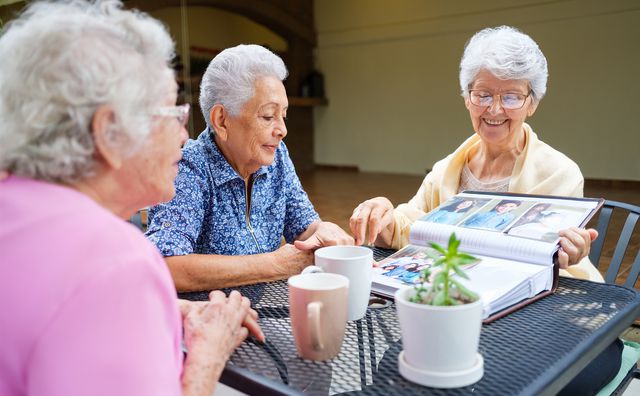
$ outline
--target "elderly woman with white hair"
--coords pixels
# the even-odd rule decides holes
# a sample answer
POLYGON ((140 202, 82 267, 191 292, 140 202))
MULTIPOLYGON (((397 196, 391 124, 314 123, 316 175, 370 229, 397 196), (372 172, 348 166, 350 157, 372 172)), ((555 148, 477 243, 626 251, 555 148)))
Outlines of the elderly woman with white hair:
MULTIPOLYGON (((584 180, 579 168, 571 159, 540 140, 525 120, 534 114, 545 93, 548 73, 546 59, 535 42, 528 36, 511 27, 502 27, 485 29, 475 34, 467 44, 460 65, 460 84, 463 98, 475 133, 450 155, 435 164, 412 199, 394 209, 390 201, 382 196, 362 202, 354 211, 350 224, 357 243, 363 243, 368 232, 368 242, 398 249, 407 244, 410 226, 414 221, 460 192, 465 190, 553 195, 579 197, 583 195, 584 180)), ((587 260, 581 261, 588 254, 591 240, 598 236, 596 231, 573 228, 561 231, 559 261, 564 275, 603 281, 601 275, 587 260)))
MULTIPOLYGON (((354 209, 350 224, 357 245, 367 241, 380 246, 398 249, 407 244, 410 226, 414 221, 460 192, 466 190, 522 193, 582 197, 584 180, 579 168, 571 159, 540 140, 525 120, 534 114, 545 93, 548 73, 546 59, 536 43, 528 36, 512 27, 503 26, 496 28, 487 28, 475 34, 467 44, 460 65, 460 88, 475 133, 450 155, 435 164, 415 195, 410 201, 395 208, 386 197, 378 197, 365 201, 354 209)), ((558 257, 562 275, 598 281, 603 281, 602 276, 587 258, 591 241, 597 237, 597 231, 572 228, 560 231, 560 249, 558 257)), ((589 394, 594 389, 599 389, 611 379, 620 365, 620 343, 616 342, 606 351, 592 368, 592 372, 585 370, 581 376, 567 388, 568 394, 589 394)))
POLYGON ((177 86, 169 63, 173 57, 173 43, 162 24, 146 15, 122 10, 119 1, 84 2, 32 3, 21 17, 11 22, 0 36, 0 214, 0 255, 0 320, 2 331, 0 342, 0 395, 211 395, 228 357, 250 332, 264 340, 249 301, 233 291, 227 298, 221 291, 211 293, 210 301, 193 303, 176 299, 175 286, 160 254, 135 227, 124 220, 141 207, 173 198, 177 165, 186 136, 187 106, 176 106, 177 86), (185 360, 182 350, 182 339, 188 352, 185 360))
POLYGON ((176 195, 173 201, 150 208, 147 236, 164 255, 177 287, 181 291, 202 290, 282 279, 300 272, 306 266, 313 263, 313 250, 322 246, 340 244, 353 244, 353 238, 335 224, 321 221, 301 185, 283 140, 287 134, 285 122, 288 110, 288 100, 282 80, 288 75, 282 60, 272 52, 258 45, 241 45, 221 51, 209 64, 201 83, 200 106, 208 127, 195 139, 185 145, 176 183, 176 195), (283 236, 287 243, 282 245, 283 236))

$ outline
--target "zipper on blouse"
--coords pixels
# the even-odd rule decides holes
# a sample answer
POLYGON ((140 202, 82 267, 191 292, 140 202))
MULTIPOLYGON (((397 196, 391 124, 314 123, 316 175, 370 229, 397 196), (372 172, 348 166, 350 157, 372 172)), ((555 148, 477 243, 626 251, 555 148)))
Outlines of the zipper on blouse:
POLYGON ((250 221, 251 204, 252 200, 253 187, 255 181, 254 177, 251 177, 251 188, 249 193, 249 184, 245 182, 245 186, 246 214, 246 221, 248 229, 255 243, 258 250, 258 253, 262 253, 262 250, 255 236, 253 228, 250 221))

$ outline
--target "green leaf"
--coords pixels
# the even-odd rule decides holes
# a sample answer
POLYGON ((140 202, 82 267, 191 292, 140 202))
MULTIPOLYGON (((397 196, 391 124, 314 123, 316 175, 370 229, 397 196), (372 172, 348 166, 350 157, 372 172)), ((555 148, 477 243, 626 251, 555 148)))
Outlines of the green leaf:
POLYGON ((455 299, 451 298, 449 298, 446 305, 454 306, 463 304, 461 302, 455 299))
POLYGON ((457 254, 457 250, 459 245, 461 241, 457 239, 456 238, 455 233, 452 233, 449 240, 448 247, 448 254, 454 258, 457 254))
POLYGON ((448 275, 446 271, 439 271, 434 277, 432 284, 436 285, 442 283, 447 279, 448 275))
POLYGON ((423 269, 420 275, 420 278, 424 281, 428 281, 429 278, 431 274, 432 270, 430 267, 427 267, 423 269))
POLYGON ((447 254, 446 253, 446 252, 443 247, 442 247, 436 243, 432 242, 429 243, 432 248, 439 252, 443 255, 447 254))
POLYGON ((478 294, 472 291, 467 288, 461 283, 458 281, 452 278, 452 282, 461 294, 475 301, 479 298, 478 294))
POLYGON ((459 276, 465 279, 469 279, 468 275, 458 266, 454 266, 453 268, 455 273, 459 276))
POLYGON ((437 306, 447 305, 446 304, 446 297, 447 297, 444 292, 445 291, 441 291, 437 293, 436 294, 433 299, 432 304, 432 305, 437 306))
POLYGON ((433 267, 437 267, 443 265, 441 264, 445 263, 446 259, 445 257, 441 257, 432 264, 433 267))
POLYGON ((474 300, 478 298, 478 295, 468 289, 458 281, 452 277, 453 273, 464 279, 470 279, 464 270, 464 266, 478 261, 478 259, 468 254, 457 251, 461 243, 453 232, 450 236, 446 249, 434 242, 428 244, 434 249, 427 251, 427 255, 435 261, 430 268, 425 268, 421 273, 421 280, 428 282, 429 276, 433 277, 431 284, 425 287, 423 283, 419 286, 414 286, 416 290, 416 298, 411 301, 439 306, 446 305, 459 305, 464 303, 468 300, 474 300))
POLYGON ((470 259, 472 260, 466 259, 461 259, 459 263, 459 265, 464 266, 468 266, 471 264, 475 263, 479 261, 478 259, 470 259))
POLYGON ((475 257, 465 253, 458 253, 458 257, 461 259, 466 260, 468 260, 466 259, 476 261, 479 260, 475 257))
POLYGON ((452 268, 453 267, 459 266, 459 261, 458 257, 454 256, 449 258, 449 264, 452 268))
POLYGON ((458 248, 461 242, 461 240, 456 240, 452 246, 452 250, 451 251, 452 255, 457 255, 458 251, 458 248))
POLYGON ((428 256, 429 257, 435 261, 442 257, 442 254, 434 250, 430 250, 426 252, 428 256))
POLYGON ((464 253, 460 253, 458 256, 460 265, 464 265, 463 266, 475 263, 481 260, 473 256, 464 253))
POLYGON ((455 233, 456 232, 452 232, 452 234, 451 234, 448 242, 448 246, 450 247, 455 243, 457 239, 455 233))

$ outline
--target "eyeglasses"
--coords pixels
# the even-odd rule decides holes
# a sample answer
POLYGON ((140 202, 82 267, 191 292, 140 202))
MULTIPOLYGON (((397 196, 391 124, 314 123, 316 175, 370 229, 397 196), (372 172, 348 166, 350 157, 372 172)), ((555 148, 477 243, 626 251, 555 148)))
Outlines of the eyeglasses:
POLYGON ((180 123, 183 127, 186 126, 187 122, 189 118, 190 105, 188 103, 183 105, 177 106, 172 106, 160 107, 156 109, 151 114, 155 116, 166 117, 175 117, 180 123))
POLYGON ((531 95, 532 91, 527 94, 513 93, 493 94, 483 90, 470 90, 469 93, 470 102, 475 105, 481 107, 488 107, 492 105, 496 96, 500 98, 501 108, 512 110, 523 108, 527 98, 531 95))

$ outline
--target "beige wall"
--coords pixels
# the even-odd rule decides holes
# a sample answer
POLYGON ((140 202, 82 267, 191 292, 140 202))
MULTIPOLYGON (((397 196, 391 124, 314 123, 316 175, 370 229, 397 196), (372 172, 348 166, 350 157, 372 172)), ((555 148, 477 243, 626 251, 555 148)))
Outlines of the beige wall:
MULTIPOLYGON (((240 44, 266 44, 276 51, 287 51, 287 42, 282 38, 265 27, 241 15, 220 10, 210 7, 188 7, 187 12, 189 45, 211 49, 219 50, 240 44)), ((176 42, 177 52, 182 54, 183 40, 180 7, 169 7, 150 12, 151 15, 163 21, 167 26, 176 42)))
POLYGON ((586 177, 628 180, 640 180, 640 130, 635 122, 640 109, 640 2, 633 0, 583 0, 535 1, 491 0, 480 2, 473 0, 398 0, 393 2, 380 0, 316 0, 315 7, 319 43, 316 54, 316 65, 325 77, 329 105, 315 109, 315 157, 317 164, 356 165, 362 170, 420 174, 454 149, 473 132, 467 112, 459 95, 458 64, 465 43, 473 33, 484 27, 506 24, 518 27, 537 41, 548 59, 550 75, 547 94, 530 123, 541 138, 576 161, 586 177))

